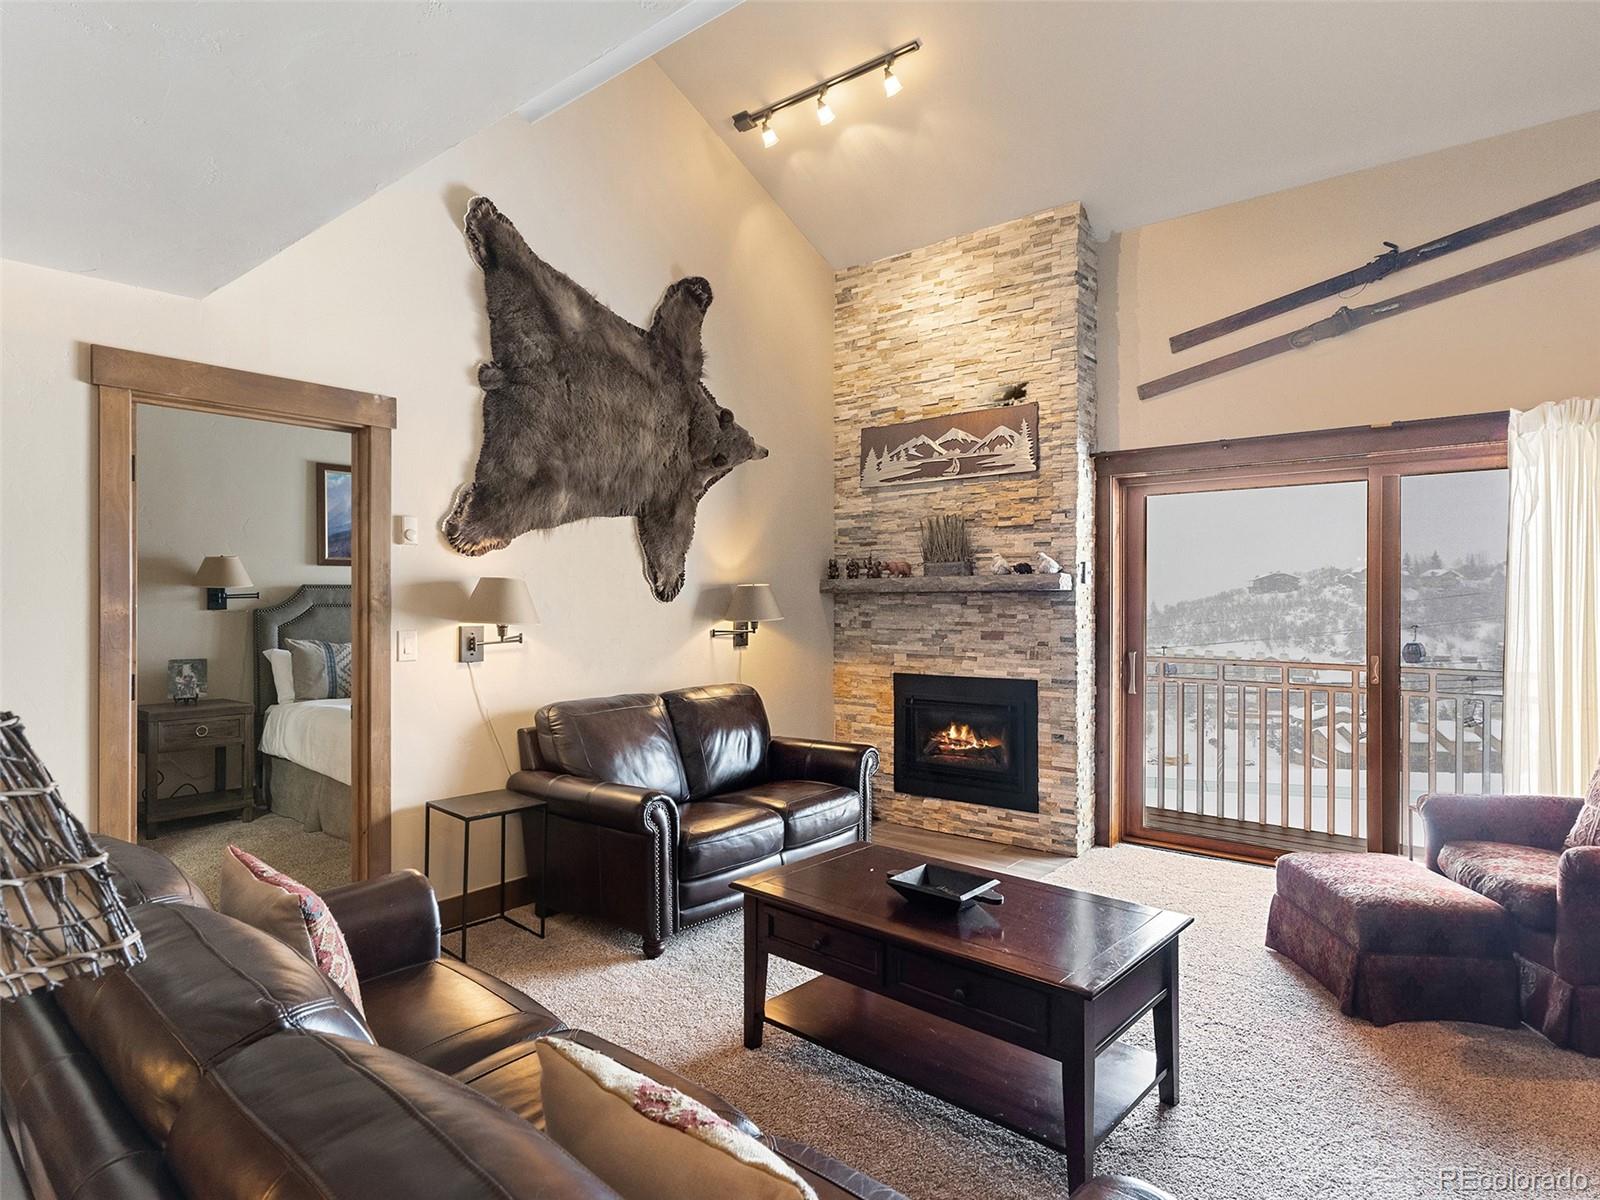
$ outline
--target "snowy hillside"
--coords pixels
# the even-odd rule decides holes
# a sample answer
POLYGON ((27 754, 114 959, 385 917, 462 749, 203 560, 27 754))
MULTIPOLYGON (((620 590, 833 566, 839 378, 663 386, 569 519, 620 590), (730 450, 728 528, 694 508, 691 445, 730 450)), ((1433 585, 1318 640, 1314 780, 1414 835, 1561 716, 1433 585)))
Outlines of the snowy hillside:
MULTIPOLYGON (((1359 663, 1366 654, 1366 570, 1325 568, 1297 575, 1274 573, 1257 579, 1252 585, 1152 609, 1147 616, 1146 644, 1151 655, 1218 657, 1359 663)), ((1469 559, 1446 565, 1437 558, 1405 562, 1402 574, 1402 642, 1411 642, 1413 624, 1428 666, 1500 666, 1503 658, 1505 576, 1503 564, 1469 559)))

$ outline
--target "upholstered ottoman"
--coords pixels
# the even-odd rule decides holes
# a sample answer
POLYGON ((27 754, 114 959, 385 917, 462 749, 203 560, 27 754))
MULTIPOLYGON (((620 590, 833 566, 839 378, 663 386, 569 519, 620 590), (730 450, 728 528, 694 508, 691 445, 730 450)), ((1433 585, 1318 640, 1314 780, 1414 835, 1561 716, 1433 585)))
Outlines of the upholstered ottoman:
POLYGON ((1517 974, 1512 957, 1514 927, 1500 905, 1417 864, 1391 855, 1352 853, 1293 853, 1278 859, 1266 946, 1292 959, 1337 997, 1342 1011, 1383 1026, 1397 1021, 1450 1020, 1514 1027, 1519 1023, 1517 974))

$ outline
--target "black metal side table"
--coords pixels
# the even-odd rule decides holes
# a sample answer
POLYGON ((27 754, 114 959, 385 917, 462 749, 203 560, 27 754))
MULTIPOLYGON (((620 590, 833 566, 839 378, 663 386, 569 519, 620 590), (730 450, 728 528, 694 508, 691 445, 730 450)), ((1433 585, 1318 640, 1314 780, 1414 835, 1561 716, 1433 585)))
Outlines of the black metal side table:
POLYGON ((467 953, 467 932, 470 927, 501 919, 540 938, 545 937, 545 881, 548 876, 548 810, 544 800, 517 792, 503 789, 427 802, 425 810, 424 874, 431 877, 431 819, 435 811, 461 821, 463 825, 463 856, 460 924, 441 929, 441 937, 460 932, 462 949, 459 955, 441 946, 442 951, 465 962, 467 953), (535 929, 506 914, 506 817, 512 814, 521 814, 525 822, 536 811, 541 821, 541 867, 538 879, 535 911, 539 916, 539 928, 535 929), (470 834, 474 822, 498 817, 500 825, 499 912, 472 921, 467 919, 467 898, 469 894, 470 834))

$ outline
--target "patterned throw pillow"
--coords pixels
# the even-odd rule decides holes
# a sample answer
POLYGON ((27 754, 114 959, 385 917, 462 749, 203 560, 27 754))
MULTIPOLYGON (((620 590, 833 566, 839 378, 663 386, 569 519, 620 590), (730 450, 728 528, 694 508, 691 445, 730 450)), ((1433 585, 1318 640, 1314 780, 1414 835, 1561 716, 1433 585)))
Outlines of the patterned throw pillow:
POLYGON ((1600 846, 1600 765, 1591 779, 1585 799, 1585 804, 1565 842, 1567 848, 1583 846, 1600 846))
POLYGON ((291 655, 294 694, 296 701, 350 697, 353 677, 353 661, 352 644, 292 639, 286 639, 284 645, 291 655))
POLYGON ((537 1046, 547 1133, 627 1200, 704 1200, 708 1197, 739 1197, 743 1200, 817 1200, 814 1190, 789 1164, 762 1143, 687 1095, 626 1067, 598 1051, 566 1038, 542 1038, 537 1046))
POLYGON ((344 991, 358 1012, 364 1013, 358 978, 344 935, 322 898, 315 892, 231 843, 225 851, 220 880, 220 911, 276 938, 311 961, 329 980, 344 991))

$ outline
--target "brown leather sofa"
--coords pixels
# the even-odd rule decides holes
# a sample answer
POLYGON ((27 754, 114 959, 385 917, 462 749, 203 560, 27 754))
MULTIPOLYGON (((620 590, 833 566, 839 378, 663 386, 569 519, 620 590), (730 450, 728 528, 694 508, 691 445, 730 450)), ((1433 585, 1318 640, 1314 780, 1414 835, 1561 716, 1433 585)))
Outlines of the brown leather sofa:
POLYGON ((267 935, 210 909, 203 896, 174 864, 149 849, 101 838, 149 954, 140 966, 0 1006, 0 1111, 26 1183, 38 1200, 169 1200, 178 1196, 214 1200, 474 1199, 617 1200, 608 1187, 544 1135, 536 1040, 547 1033, 573 1037, 695 1097, 773 1147, 827 1200, 905 1200, 891 1189, 799 1143, 765 1134, 726 1102, 678 1075, 564 1023, 523 992, 476 968, 439 956, 439 915, 432 888, 414 871, 334 890, 325 896, 347 937, 361 982, 365 1017, 311 964, 267 935))
MULTIPOLYGON (((646 956, 660 955, 666 938, 683 927, 736 908, 741 898, 728 886, 733 880, 870 837, 870 782, 879 761, 874 747, 771 736, 763 701, 752 688, 731 683, 656 694, 633 694, 555 703, 537 712, 534 726, 518 732, 523 770, 511 776, 508 787, 547 800, 550 876, 544 895, 549 910, 602 916, 642 936, 646 956)), ((526 822, 530 871, 538 871, 540 822, 526 822)))
MULTIPOLYGON (((334 890, 325 896, 349 942, 361 981, 365 1018, 311 964, 263 933, 211 910, 204 896, 175 864, 150 849, 103 837, 118 887, 145 936, 149 958, 136 968, 0 1005, 0 1113, 6 1136, 0 1174, 8 1200, 323 1200, 480 1200, 618 1200, 609 1188, 545 1136, 536 1040, 547 1032, 572 1037, 696 1098, 769 1145, 795 1168, 823 1200, 906 1200, 898 1192, 800 1143, 763 1133, 745 1115, 689 1080, 588 1033, 571 1030, 532 998, 482 970, 439 956, 439 914, 431 886, 411 870, 334 890)), ((1159 1190, 1121 1177, 1090 1180, 1072 1200, 1171 1200, 1159 1190)))

